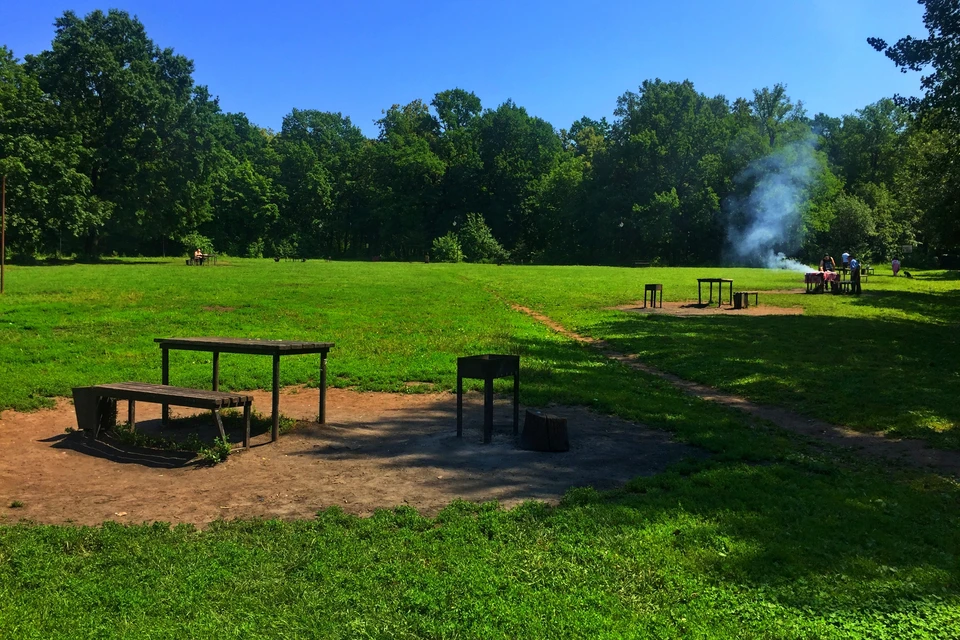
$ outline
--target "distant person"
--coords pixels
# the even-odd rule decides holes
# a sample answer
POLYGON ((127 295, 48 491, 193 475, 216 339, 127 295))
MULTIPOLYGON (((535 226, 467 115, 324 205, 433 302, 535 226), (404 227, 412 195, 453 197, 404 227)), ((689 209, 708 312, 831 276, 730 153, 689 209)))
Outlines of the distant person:
POLYGON ((824 255, 824 256, 820 263, 820 271, 825 272, 834 272, 836 269, 836 265, 834 259, 829 255, 824 255))
POLYGON ((194 259, 195 263, 202 266, 204 258, 204 254, 200 248, 197 248, 194 253, 194 259))
POLYGON ((844 251, 841 257, 841 261, 842 267, 845 271, 849 268, 849 264, 851 257, 850 252, 844 251))
POLYGON ((891 263, 893 275, 897 276, 899 271, 901 267, 900 261, 896 258, 894 258, 891 263))
POLYGON ((850 271, 851 293, 859 295, 862 291, 861 287, 860 266, 859 261, 854 256, 850 255, 848 265, 850 271))

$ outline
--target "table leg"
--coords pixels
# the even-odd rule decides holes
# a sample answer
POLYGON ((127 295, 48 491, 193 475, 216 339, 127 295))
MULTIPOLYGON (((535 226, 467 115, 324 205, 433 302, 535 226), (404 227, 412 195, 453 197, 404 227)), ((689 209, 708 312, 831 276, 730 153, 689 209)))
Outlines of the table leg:
POLYGON ((135 415, 135 400, 128 400, 128 422, 131 432, 135 429, 136 418, 135 415))
MULTIPOLYGON (((162 353, 162 375, 161 384, 165 385, 169 385, 169 349, 165 347, 161 347, 162 353)), ((169 420, 169 405, 163 402, 162 407, 162 414, 161 423, 166 425, 169 420)))
POLYGON ((320 386, 319 397, 319 405, 318 422, 321 424, 325 424, 326 386, 327 370, 326 353, 321 353, 320 373, 319 388, 320 386))
POLYGON ((484 390, 484 444, 488 444, 492 441, 493 421, 493 378, 489 377, 485 379, 484 390))
POLYGON ((520 387, 519 380, 519 370, 514 375, 514 405, 513 418, 514 436, 519 435, 519 391, 520 387))
POLYGON ((733 283, 732 280, 729 284, 729 296, 728 300, 732 303, 733 297, 733 283))
POLYGON ((280 354, 274 354, 273 358, 272 403, 272 441, 276 441, 279 436, 279 384, 280 358, 280 354))
POLYGON ((227 440, 224 427, 219 410, 214 408, 213 412, 216 422, 218 428, 223 442, 226 442, 227 440))
POLYGON ((251 403, 248 402, 244 407, 243 417, 244 421, 244 446, 245 450, 249 450, 250 446, 251 414, 251 403))
POLYGON ((457 438, 462 437, 462 406, 463 384, 463 378, 458 375, 457 380, 457 438))
POLYGON ((698 306, 703 304, 702 303, 702 288, 701 290, 702 283, 698 281, 698 306))
POLYGON ((219 359, 220 353, 217 351, 213 351, 213 378, 212 387, 213 391, 219 391, 219 359))

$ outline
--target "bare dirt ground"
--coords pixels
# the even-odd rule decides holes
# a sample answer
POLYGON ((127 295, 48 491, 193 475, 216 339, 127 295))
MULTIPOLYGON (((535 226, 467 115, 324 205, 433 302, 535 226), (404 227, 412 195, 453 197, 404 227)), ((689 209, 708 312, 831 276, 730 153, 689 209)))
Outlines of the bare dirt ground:
MULTIPOLYGON (((456 498, 477 501, 498 500, 507 507, 532 498, 555 503, 570 486, 614 487, 636 476, 656 474, 683 457, 706 455, 695 448, 671 442, 665 433, 579 408, 550 406, 548 413, 568 418, 571 450, 562 454, 521 451, 514 443, 510 400, 497 398, 494 443, 482 445, 482 395, 474 392, 464 396, 464 438, 456 438, 456 396, 452 394, 381 394, 328 389, 328 423, 305 422, 317 415, 317 389, 290 388, 281 395, 282 413, 306 421, 271 445, 267 433, 256 436, 250 451, 234 453, 226 463, 211 467, 190 460, 191 455, 132 448, 109 438, 92 443, 81 433, 64 433, 77 424, 70 400, 60 399, 54 409, 28 413, 4 412, 0 420, 0 524, 24 519, 44 523, 98 524, 105 520, 186 522, 201 525, 214 520, 255 517, 310 518, 321 508, 336 505, 353 514, 368 515, 375 509, 407 504, 430 516, 456 498), (22 508, 10 508, 12 501, 23 502, 22 508)), ((159 430, 160 405, 137 403, 138 428, 148 432, 159 430)), ((254 408, 263 411, 270 406, 269 392, 254 392, 254 408)), ((119 402, 118 416, 126 416, 125 403, 119 402)))
POLYGON ((738 409, 768 421, 784 429, 864 455, 933 470, 960 477, 960 452, 934 449, 921 440, 888 438, 880 434, 862 432, 808 417, 780 407, 757 404, 743 397, 692 381, 686 380, 641 361, 638 356, 617 351, 607 342, 570 331, 554 320, 534 310, 514 304, 513 308, 530 316, 556 332, 595 348, 608 357, 634 369, 658 376, 691 395, 713 402, 738 409))
POLYGON ((736 309, 731 305, 718 306, 717 304, 702 305, 695 302, 664 302, 662 307, 643 307, 642 301, 619 306, 613 309, 629 312, 653 314, 662 314, 678 316, 711 315, 754 316, 789 315, 802 315, 803 311, 802 307, 776 307, 765 304, 753 305, 743 309, 736 309))

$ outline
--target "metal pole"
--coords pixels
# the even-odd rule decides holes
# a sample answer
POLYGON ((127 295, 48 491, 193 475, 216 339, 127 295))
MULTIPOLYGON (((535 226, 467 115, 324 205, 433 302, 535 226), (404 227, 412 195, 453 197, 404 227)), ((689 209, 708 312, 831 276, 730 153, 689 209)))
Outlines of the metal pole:
POLYGON ((2 188, 0 188, 0 213, 0 294, 4 293, 5 247, 5 185, 6 181, 5 174, 2 178, 2 188))

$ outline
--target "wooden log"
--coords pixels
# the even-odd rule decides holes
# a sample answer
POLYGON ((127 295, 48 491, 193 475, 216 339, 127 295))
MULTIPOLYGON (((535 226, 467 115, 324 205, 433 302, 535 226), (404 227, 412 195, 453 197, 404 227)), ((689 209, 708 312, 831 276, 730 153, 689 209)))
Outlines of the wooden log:
POLYGON ((537 451, 554 452, 569 451, 569 440, 566 418, 545 414, 539 411, 526 410, 524 426, 520 441, 521 448, 537 451))

